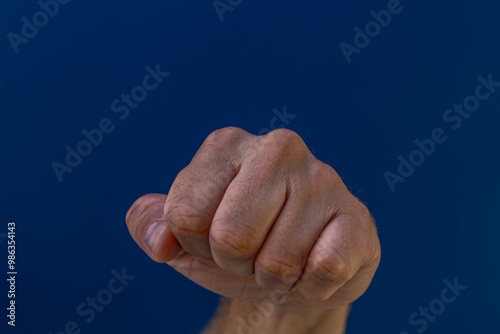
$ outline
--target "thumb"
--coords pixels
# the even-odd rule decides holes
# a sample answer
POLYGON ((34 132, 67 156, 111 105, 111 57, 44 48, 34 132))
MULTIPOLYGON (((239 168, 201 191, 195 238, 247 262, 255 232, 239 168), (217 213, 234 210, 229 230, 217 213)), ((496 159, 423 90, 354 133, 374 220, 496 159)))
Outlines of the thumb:
POLYGON ((126 217, 126 221, 130 234, 136 242, 150 258, 159 263, 166 263, 171 267, 195 283, 215 293, 230 296, 241 294, 241 287, 246 285, 246 289, 255 289, 260 287, 252 286, 248 281, 249 277, 240 277, 233 274, 228 274, 217 265, 212 258, 198 258, 184 251, 166 223, 163 214, 164 206, 167 196, 160 194, 148 194, 135 201, 128 211, 126 217), (222 283, 223 289, 220 288, 222 283))
POLYGON ((178 242, 165 221, 163 213, 164 206, 167 196, 162 194, 148 194, 137 199, 127 212, 126 217, 126 223, 132 237, 135 241, 148 256, 156 262, 163 263, 170 261, 176 258, 182 249, 178 242))

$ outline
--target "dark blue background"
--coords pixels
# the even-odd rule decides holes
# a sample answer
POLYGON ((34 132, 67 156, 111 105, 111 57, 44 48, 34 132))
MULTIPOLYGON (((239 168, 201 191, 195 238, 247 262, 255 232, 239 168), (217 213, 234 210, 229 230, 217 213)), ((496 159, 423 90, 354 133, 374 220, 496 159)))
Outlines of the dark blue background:
MULTIPOLYGON (((30 18, 40 9, 36 1, 0 1, 0 85, 1 199, 0 233, 7 233, 8 220, 17 221, 17 327, 12 330, 2 310, 1 333, 59 333, 71 319, 80 324, 84 333, 198 333, 217 305, 217 296, 202 289, 164 265, 153 263, 134 243, 125 227, 124 214, 135 199, 148 192, 167 193, 178 171, 185 167, 208 134, 224 126, 237 126, 255 134, 270 123, 273 107, 297 115, 287 127, 299 133, 318 158, 332 165, 373 212, 378 223, 383 252, 381 266, 368 292, 356 302, 349 320, 348 333, 417 333, 407 317, 440 296, 444 279, 455 279, 469 288, 426 329, 426 333, 499 333, 499 268, 498 217, 500 156, 499 152, 500 90, 494 94, 455 132, 441 119, 444 111, 474 92, 479 74, 500 80, 499 1, 450 1, 402 0, 404 10, 348 64, 338 46, 341 41, 353 44, 354 28, 371 20, 370 11, 387 8, 387 1, 300 1, 274 2, 244 1, 220 21, 211 1, 167 1, 133 2, 71 1, 16 54, 6 36, 10 31, 20 35, 23 15, 30 18), (393 194, 382 175, 386 171, 396 172, 399 154, 407 157, 414 148, 413 140, 427 138, 435 127, 443 127, 449 137, 393 194), (50 165, 54 161, 64 162, 66 145, 74 146, 84 138, 80 131, 95 128, 102 118, 110 118, 117 128, 60 183, 50 165), (146 66, 158 64, 171 75, 123 122, 109 109, 112 101, 142 82, 146 66), (123 268, 136 279, 87 325, 75 312, 76 306, 107 286, 113 270, 123 268)), ((7 286, 2 278, 1 309, 7 308, 7 286)), ((6 261, 6 238, 0 238, 0 261, 6 261)))

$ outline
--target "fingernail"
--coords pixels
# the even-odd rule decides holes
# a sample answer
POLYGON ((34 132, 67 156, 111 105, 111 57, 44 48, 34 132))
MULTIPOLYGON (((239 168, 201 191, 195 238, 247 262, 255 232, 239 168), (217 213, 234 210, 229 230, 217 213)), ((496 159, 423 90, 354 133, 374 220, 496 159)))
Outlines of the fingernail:
POLYGON ((150 225, 146 232, 145 237, 145 241, 146 245, 151 252, 154 252, 156 248, 159 241, 167 227, 167 223, 160 221, 154 223, 150 225))

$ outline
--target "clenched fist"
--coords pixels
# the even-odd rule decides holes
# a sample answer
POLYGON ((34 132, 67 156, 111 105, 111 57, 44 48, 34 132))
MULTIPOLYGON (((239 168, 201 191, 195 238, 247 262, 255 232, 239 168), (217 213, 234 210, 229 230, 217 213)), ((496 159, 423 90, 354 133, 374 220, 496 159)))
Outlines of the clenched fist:
POLYGON ((379 264, 381 253, 376 227, 367 208, 350 193, 334 169, 314 157, 298 134, 287 129, 278 129, 263 136, 255 136, 239 128, 229 127, 215 131, 208 136, 188 166, 178 174, 167 195, 151 194, 139 198, 128 211, 126 221, 131 235, 141 248, 155 261, 167 264, 196 283, 218 294, 231 299, 258 301, 269 299, 271 291, 280 291, 282 303, 310 308, 335 309, 351 303, 363 294, 368 287, 379 264))

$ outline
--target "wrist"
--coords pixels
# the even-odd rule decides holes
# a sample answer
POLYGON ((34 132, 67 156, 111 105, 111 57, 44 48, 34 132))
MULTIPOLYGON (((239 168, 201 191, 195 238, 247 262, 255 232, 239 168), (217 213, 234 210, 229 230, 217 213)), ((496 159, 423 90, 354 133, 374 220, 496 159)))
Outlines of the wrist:
POLYGON ((202 334, 221 333, 225 333, 264 334, 268 333, 277 334, 285 333, 290 334, 300 333, 317 334, 344 334, 347 317, 351 307, 350 305, 342 306, 336 309, 320 309, 291 304, 276 304, 269 300, 255 302, 243 300, 221 298, 220 304, 212 321, 202 334))

